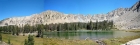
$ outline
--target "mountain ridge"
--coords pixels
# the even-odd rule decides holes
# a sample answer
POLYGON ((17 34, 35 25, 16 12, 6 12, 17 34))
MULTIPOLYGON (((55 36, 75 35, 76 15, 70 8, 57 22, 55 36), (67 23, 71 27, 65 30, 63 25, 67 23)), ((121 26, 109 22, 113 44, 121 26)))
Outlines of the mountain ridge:
POLYGON ((20 17, 6 18, 8 19, 3 20, 0 22, 0 26, 3 26, 7 24, 10 25, 17 25, 19 26, 27 24, 33 25, 38 24, 44 24, 59 23, 64 23, 79 22, 83 22, 85 23, 90 21, 95 22, 98 20, 99 21, 109 20, 110 21, 114 21, 114 24, 116 28, 121 29, 135 29, 133 28, 139 29, 140 27, 139 21, 140 22, 139 20, 138 20, 140 16, 139 17, 140 13, 139 14, 140 10, 140 1, 139 1, 130 8, 118 8, 112 11, 107 13, 108 14, 101 14, 87 15, 87 16, 80 14, 65 14, 57 11, 53 11, 51 10, 45 11, 41 13, 37 14, 34 14, 30 16, 20 17), (138 23, 138 25, 134 24, 134 23, 138 23), (131 23, 132 21, 133 23, 131 23))

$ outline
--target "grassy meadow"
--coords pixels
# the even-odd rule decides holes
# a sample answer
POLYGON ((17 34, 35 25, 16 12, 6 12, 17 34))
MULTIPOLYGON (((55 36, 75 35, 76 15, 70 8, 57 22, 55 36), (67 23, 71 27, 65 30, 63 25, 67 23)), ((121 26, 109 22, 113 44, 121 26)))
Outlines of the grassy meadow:
MULTIPOLYGON (((69 39, 65 39, 53 38, 38 38, 34 36, 35 45, 98 45, 95 41, 91 40, 78 40, 74 39, 76 40, 69 39)), ((103 42, 107 45, 118 45, 123 44, 134 39, 140 38, 140 35, 134 35, 136 36, 131 36, 116 38, 108 39, 104 39, 103 42)), ((17 36, 9 34, 2 34, 2 40, 7 43, 9 38, 10 38, 11 44, 14 45, 24 45, 25 38, 26 39, 28 39, 28 36, 17 36)), ((140 31, 138 30, 134 30, 136 31, 129 31, 132 32, 140 33, 140 31)))
MULTIPOLYGON (((35 43, 34 41, 35 45, 97 45, 97 43, 96 43, 92 40, 74 40, 70 39, 72 40, 68 39, 64 39, 50 38, 40 38, 34 37, 34 39, 35 43)), ((8 42, 9 37, 10 38, 11 44, 14 45, 24 45, 24 40, 29 38, 27 37, 29 36, 16 36, 8 34, 2 34, 2 37, 4 42, 8 42)))
MULTIPOLYGON (((103 42, 107 45, 117 45, 124 44, 129 41, 139 38, 140 38, 140 35, 136 35, 132 36, 122 37, 110 39, 103 40, 103 42)), ((127 32, 131 32, 140 33, 140 30, 126 30, 128 31, 124 30, 127 32)))

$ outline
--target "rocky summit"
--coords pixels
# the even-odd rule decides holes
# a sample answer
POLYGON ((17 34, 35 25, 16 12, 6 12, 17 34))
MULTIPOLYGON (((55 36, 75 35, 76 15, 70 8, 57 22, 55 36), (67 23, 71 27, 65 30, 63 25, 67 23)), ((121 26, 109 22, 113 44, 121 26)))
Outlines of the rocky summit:
POLYGON ((119 29, 140 29, 140 1, 139 1, 130 8, 119 8, 107 13, 108 14, 98 14, 90 15, 74 14, 65 14, 60 12, 49 10, 43 12, 39 14, 34 14, 30 16, 20 17, 14 17, 5 19, 0 21, 0 26, 13 25, 17 25, 19 26, 27 24, 33 25, 38 24, 49 24, 54 23, 52 24, 59 23, 66 23, 79 22, 83 22, 85 23, 91 21, 93 22, 106 20, 113 21, 114 21, 114 26, 119 29))

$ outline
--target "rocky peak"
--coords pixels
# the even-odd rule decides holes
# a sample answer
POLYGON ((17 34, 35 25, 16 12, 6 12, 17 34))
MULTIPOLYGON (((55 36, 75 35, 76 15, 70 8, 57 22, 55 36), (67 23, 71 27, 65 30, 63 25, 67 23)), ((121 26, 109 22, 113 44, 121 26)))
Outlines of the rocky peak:
POLYGON ((61 14, 63 13, 56 11, 52 10, 48 10, 41 13, 42 14, 61 14))
POLYGON ((51 10, 48 10, 44 13, 59 13, 59 12, 51 10))
POLYGON ((140 0, 136 3, 136 4, 131 7, 130 10, 139 12, 140 10, 140 0))
POLYGON ((130 8, 119 8, 110 12, 106 14, 100 14, 88 15, 76 14, 78 15, 72 14, 65 14, 60 12, 49 10, 43 12, 38 14, 34 14, 30 16, 20 17, 7 18, 7 19, 0 21, 0 26, 7 26, 4 24, 13 25, 19 25, 19 26, 27 24, 33 25, 38 24, 45 24, 60 23, 66 23, 79 22, 83 22, 85 23, 91 21, 96 22, 97 20, 100 21, 108 20, 111 21, 113 20, 115 25, 118 29, 131 29, 135 28, 139 29, 138 28, 140 29, 140 20, 139 22, 140 18, 139 19, 140 15, 140 1, 137 2, 137 3, 130 8))

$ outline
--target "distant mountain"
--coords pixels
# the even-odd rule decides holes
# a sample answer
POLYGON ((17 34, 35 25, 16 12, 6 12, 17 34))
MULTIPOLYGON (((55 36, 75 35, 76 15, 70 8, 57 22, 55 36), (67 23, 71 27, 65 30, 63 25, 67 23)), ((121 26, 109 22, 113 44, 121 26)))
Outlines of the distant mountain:
POLYGON ((107 20, 112 21, 114 21, 115 27, 119 29, 140 29, 140 20, 139 22, 140 18, 140 1, 137 2, 137 3, 130 8, 119 8, 110 12, 106 14, 101 14, 89 15, 85 15, 87 16, 80 14, 66 14, 59 12, 50 10, 43 12, 39 14, 34 14, 30 16, 21 17, 17 17, 9 18, 2 20, 0 23, 1 26, 8 25, 17 25, 19 26, 27 24, 33 25, 38 24, 44 24, 59 23, 64 23, 79 22, 83 22, 85 23, 90 21, 90 20, 94 22, 99 21, 107 20))
POLYGON ((130 8, 129 7, 129 11, 126 12, 126 13, 119 17, 114 20, 114 22, 117 28, 122 29, 140 29, 140 1, 137 2, 137 3, 130 8))

